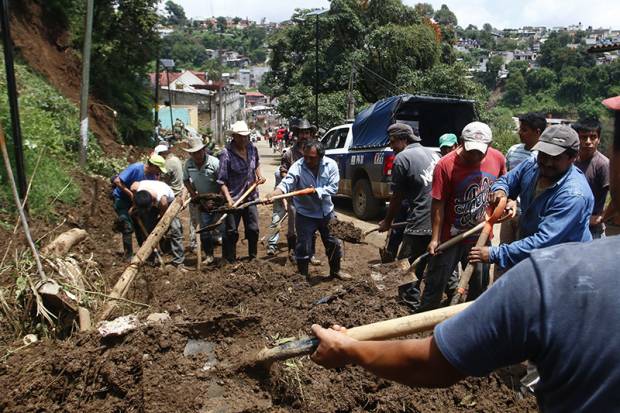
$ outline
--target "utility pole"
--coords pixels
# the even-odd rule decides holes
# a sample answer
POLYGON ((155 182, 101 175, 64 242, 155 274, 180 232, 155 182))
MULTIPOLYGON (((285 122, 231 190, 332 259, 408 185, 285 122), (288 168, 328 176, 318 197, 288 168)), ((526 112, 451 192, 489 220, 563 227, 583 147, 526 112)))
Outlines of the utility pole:
POLYGON ((319 105, 319 76, 318 72, 319 60, 319 14, 316 14, 315 27, 315 83, 314 87, 315 99, 315 124, 317 132, 319 129, 319 113, 318 109, 319 105))
POLYGON ((10 36, 9 19, 8 0, 2 0, 1 14, 3 45, 5 61, 5 67, 11 119, 12 133, 16 166, 18 191, 21 199, 25 200, 27 189, 24 158, 18 106, 17 87, 15 78, 13 52, 13 46, 10 36))
POLYGON ((91 48, 93 17, 94 0, 87 0, 87 12, 85 18, 85 25, 84 40, 82 58, 82 74, 81 85, 80 108, 80 153, 79 162, 81 167, 85 167, 87 160, 88 136, 88 105, 89 83, 91 48))
POLYGON ((355 67, 352 63, 351 70, 348 88, 347 101, 347 116, 346 114, 347 119, 353 119, 355 116, 355 99, 353 95, 353 88, 355 81, 355 67))
POLYGON ((155 130, 158 130, 159 120, 159 115, 158 111, 159 103, 159 99, 160 77, 160 73, 159 50, 159 46, 158 44, 156 55, 156 61, 155 84, 155 92, 154 97, 155 103, 154 108, 155 106, 154 115, 154 124, 155 130))

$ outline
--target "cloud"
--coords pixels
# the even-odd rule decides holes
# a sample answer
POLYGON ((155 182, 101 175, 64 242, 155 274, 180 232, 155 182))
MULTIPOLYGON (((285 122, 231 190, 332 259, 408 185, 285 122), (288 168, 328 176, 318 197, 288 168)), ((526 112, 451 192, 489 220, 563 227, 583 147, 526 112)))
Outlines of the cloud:
MULTIPOLYGON (((529 26, 565 26, 581 22, 584 26, 620 28, 620 1, 600 0, 509 0, 456 0, 452 1, 440 0, 425 0, 438 10, 445 3, 455 13, 461 26, 474 24, 480 27, 485 23, 489 23, 498 28, 529 26)), ((329 0, 270 0, 266 1, 246 0, 176 0, 177 3, 183 6, 189 17, 205 17, 213 15, 236 16, 258 20, 264 17, 270 21, 280 21, 289 19, 295 8, 312 8, 329 7, 329 0)), ((414 5, 420 1, 404 0, 407 5, 414 5)))

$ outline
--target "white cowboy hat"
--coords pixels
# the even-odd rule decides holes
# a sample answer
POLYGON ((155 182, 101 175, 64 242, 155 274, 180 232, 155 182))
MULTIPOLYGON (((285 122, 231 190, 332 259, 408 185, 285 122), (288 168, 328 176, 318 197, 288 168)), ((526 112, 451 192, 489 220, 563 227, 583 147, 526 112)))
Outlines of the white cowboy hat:
POLYGON ((236 135, 247 136, 251 133, 246 122, 242 121, 237 121, 232 125, 230 130, 227 132, 233 135, 236 135))

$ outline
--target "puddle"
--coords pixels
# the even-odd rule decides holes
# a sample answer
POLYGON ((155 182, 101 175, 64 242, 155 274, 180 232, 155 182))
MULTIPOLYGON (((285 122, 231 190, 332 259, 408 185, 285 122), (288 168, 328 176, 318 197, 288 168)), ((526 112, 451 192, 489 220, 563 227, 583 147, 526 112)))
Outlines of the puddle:
POLYGON ((183 354, 186 357, 192 356, 200 354, 207 354, 207 360, 202 369, 206 371, 211 369, 216 366, 218 362, 214 352, 215 350, 215 343, 206 340, 200 339, 189 339, 184 349, 183 354))

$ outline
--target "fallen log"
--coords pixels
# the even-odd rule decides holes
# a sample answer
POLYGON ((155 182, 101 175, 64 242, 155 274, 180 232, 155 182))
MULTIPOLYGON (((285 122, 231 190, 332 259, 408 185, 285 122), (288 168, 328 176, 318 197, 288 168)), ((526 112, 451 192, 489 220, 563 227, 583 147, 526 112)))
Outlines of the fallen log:
POLYGON ((50 243, 41 249, 41 253, 48 257, 54 256, 57 257, 62 257, 66 255, 72 247, 84 240, 88 235, 86 231, 78 228, 74 228, 61 234, 50 243))
POLYGON ((185 201, 188 192, 184 189, 168 208, 164 215, 152 232, 151 232, 117 282, 109 295, 110 300, 105 305, 97 318, 99 322, 107 319, 116 307, 117 303, 117 298, 122 298, 126 295, 140 268, 150 255, 168 229, 172 221, 176 216, 187 204, 185 201))

